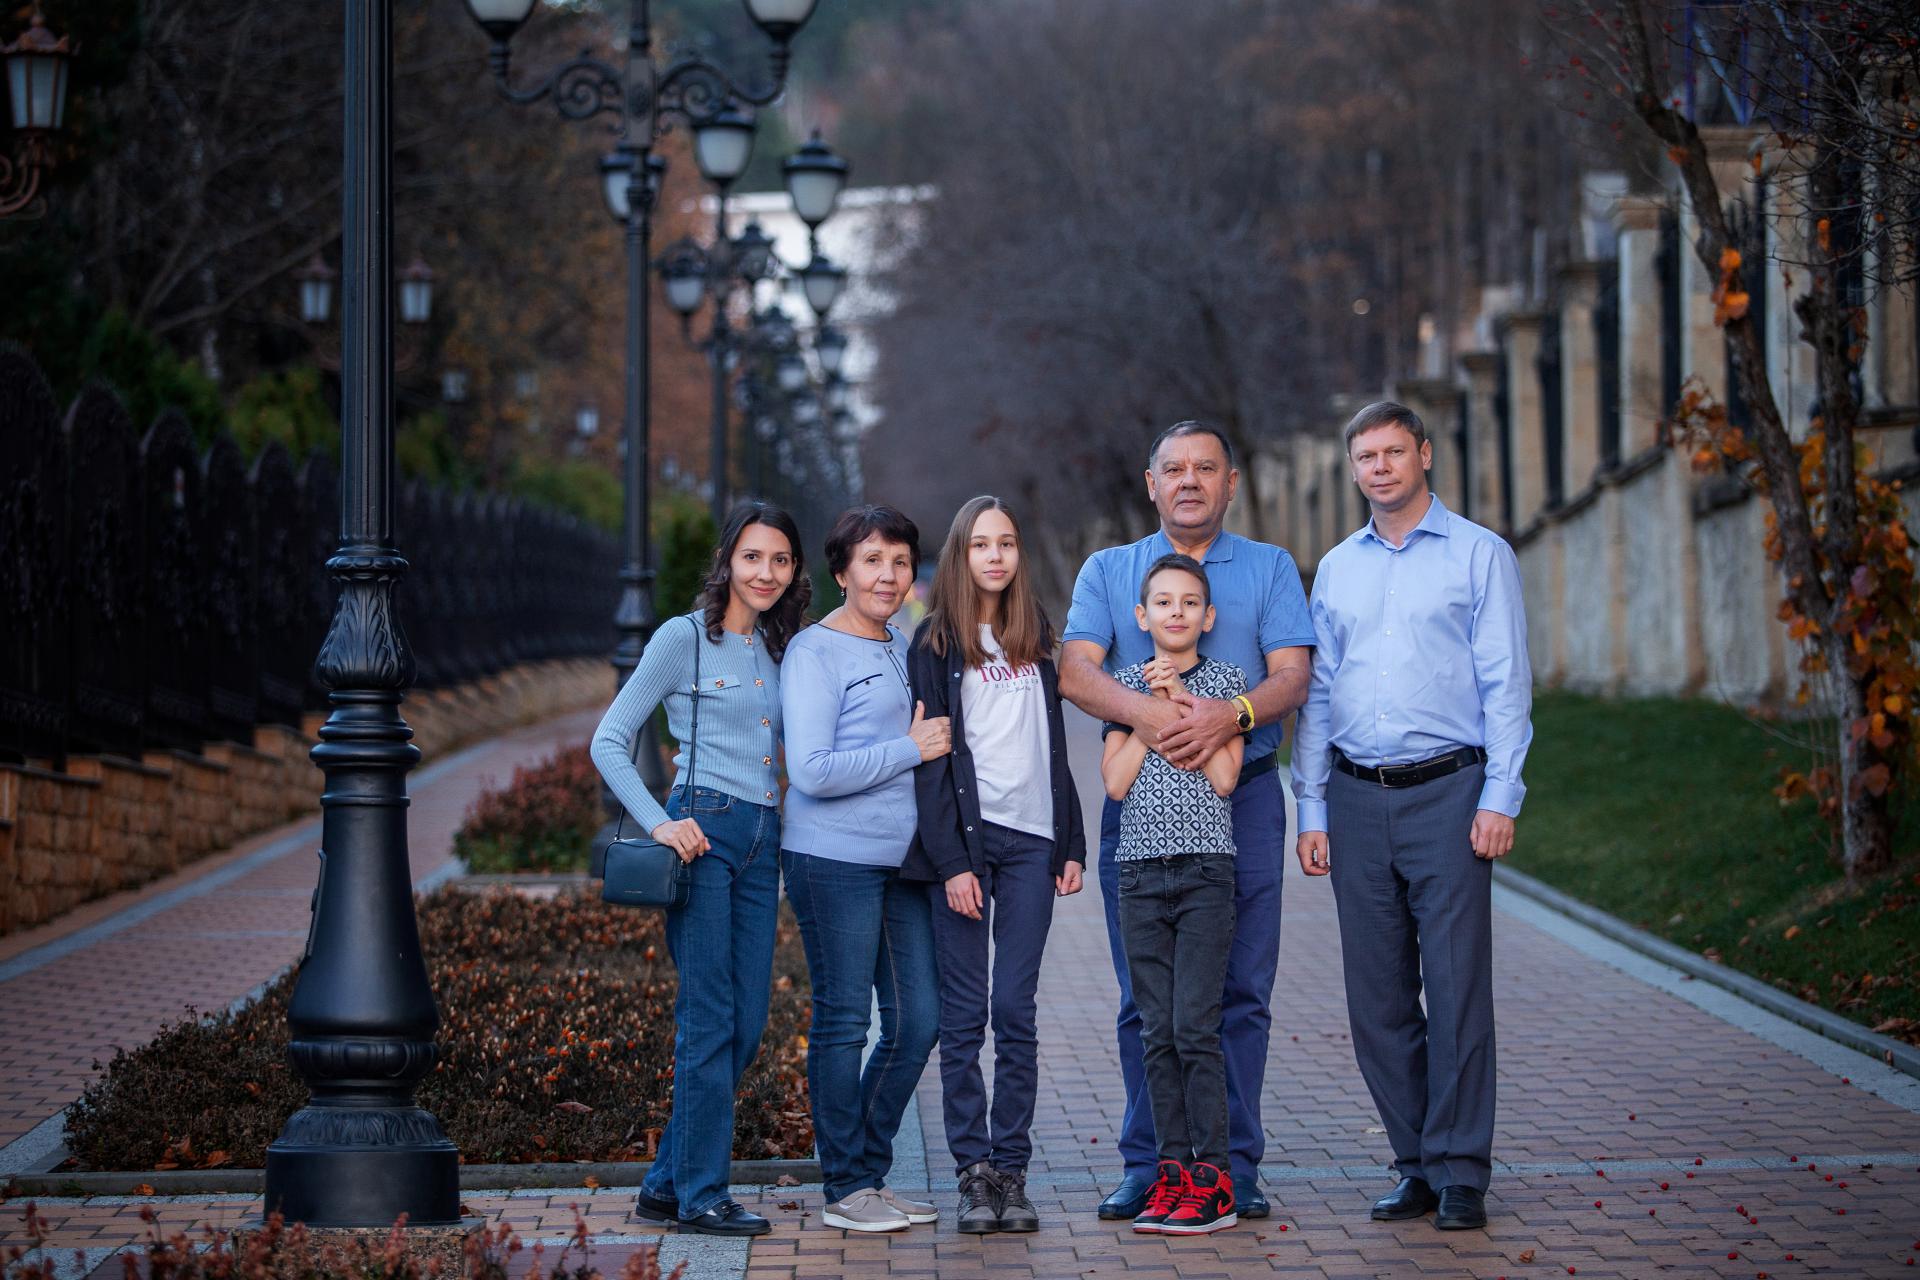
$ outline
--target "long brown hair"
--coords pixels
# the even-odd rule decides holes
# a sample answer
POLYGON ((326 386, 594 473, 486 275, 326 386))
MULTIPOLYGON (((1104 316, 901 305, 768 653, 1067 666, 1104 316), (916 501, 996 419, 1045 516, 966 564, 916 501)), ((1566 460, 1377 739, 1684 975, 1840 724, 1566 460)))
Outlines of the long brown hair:
POLYGON ((1001 498, 983 494, 967 501, 957 512, 940 553, 932 585, 929 613, 929 640, 933 651, 943 657, 956 648, 968 666, 982 667, 989 659, 979 639, 979 590, 969 572, 969 546, 977 520, 984 511, 997 510, 1013 525, 1022 560, 1003 591, 992 631, 1008 662, 1019 667, 1050 656, 1055 642, 1051 625, 1031 584, 1025 561, 1025 546, 1016 515, 1001 498))

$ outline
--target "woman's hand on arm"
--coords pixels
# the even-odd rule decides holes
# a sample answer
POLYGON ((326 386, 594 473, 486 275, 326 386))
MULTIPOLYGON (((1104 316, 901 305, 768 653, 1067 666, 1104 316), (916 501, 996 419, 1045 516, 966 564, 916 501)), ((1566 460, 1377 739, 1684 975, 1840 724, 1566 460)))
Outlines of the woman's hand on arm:
POLYGON ((920 761, 924 763, 947 755, 951 749, 951 717, 943 716, 931 718, 926 717, 924 703, 917 701, 908 735, 914 742, 920 753, 920 761))
POLYGON ((984 899, 978 879, 971 870, 958 873, 944 881, 946 901, 949 908, 963 917, 977 921, 982 918, 984 899))

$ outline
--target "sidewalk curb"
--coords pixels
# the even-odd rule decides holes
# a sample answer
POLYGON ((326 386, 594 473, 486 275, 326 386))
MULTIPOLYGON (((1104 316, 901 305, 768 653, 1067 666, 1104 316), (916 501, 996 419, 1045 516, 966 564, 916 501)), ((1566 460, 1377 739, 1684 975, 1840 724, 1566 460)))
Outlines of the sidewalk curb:
POLYGON ((1794 997, 1763 981, 1708 960, 1566 894, 1525 873, 1497 863, 1493 868, 1495 883, 1572 919, 1617 943, 1686 974, 1727 991, 1779 1017, 1871 1057, 1908 1076, 1920 1078, 1920 1048, 1876 1033, 1853 1021, 1794 997))
MULTIPOLYGON (((264 1169, 220 1169, 204 1170, 69 1172, 12 1175, 10 1183, 16 1194, 42 1197, 146 1195, 139 1188, 146 1185, 156 1197, 205 1195, 260 1194, 264 1189, 264 1169)), ((638 1187, 651 1167, 651 1162, 555 1162, 549 1163, 470 1165, 460 1167, 461 1191, 487 1191, 581 1187, 590 1176, 603 1188, 638 1187)), ((778 1185, 784 1176, 799 1184, 818 1184, 822 1178, 818 1160, 755 1160, 730 1163, 729 1185, 778 1185)))

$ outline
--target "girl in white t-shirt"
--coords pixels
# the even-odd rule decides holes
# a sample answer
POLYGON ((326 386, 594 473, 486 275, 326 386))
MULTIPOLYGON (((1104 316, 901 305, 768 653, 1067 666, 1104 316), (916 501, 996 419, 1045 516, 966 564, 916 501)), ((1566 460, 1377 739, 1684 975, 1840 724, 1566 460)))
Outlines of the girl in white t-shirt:
POLYGON ((961 506, 940 554, 927 617, 916 633, 908 660, 912 691, 928 717, 951 717, 952 751, 916 768, 917 833, 900 875, 929 883, 939 981, 941 1066, 945 1128, 960 1180, 959 1230, 967 1232, 1036 1231, 1039 1218, 1024 1189, 1037 1084, 1037 981, 1055 896, 1079 892, 1085 860, 1082 814, 1069 769, 1054 658, 1055 636, 1023 567, 1018 526, 1004 501, 983 495, 961 506), (989 1019, 995 1032, 994 1096, 989 1104, 979 1060, 989 1019))

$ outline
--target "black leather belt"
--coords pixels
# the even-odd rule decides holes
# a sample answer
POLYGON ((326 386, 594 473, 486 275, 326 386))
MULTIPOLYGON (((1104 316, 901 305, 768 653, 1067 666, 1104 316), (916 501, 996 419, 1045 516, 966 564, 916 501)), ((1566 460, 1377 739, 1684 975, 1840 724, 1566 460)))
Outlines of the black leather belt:
POLYGON ((1402 765, 1388 765, 1375 768, 1357 765, 1336 750, 1334 757, 1334 767, 1357 779, 1390 788, 1411 787, 1449 775, 1473 764, 1484 762, 1488 758, 1485 749, 1480 747, 1465 747, 1448 754, 1417 763, 1402 765))
POLYGON ((1243 785, 1277 768, 1278 762, 1278 751, 1269 751, 1263 755, 1244 761, 1238 777, 1237 785, 1243 785))

